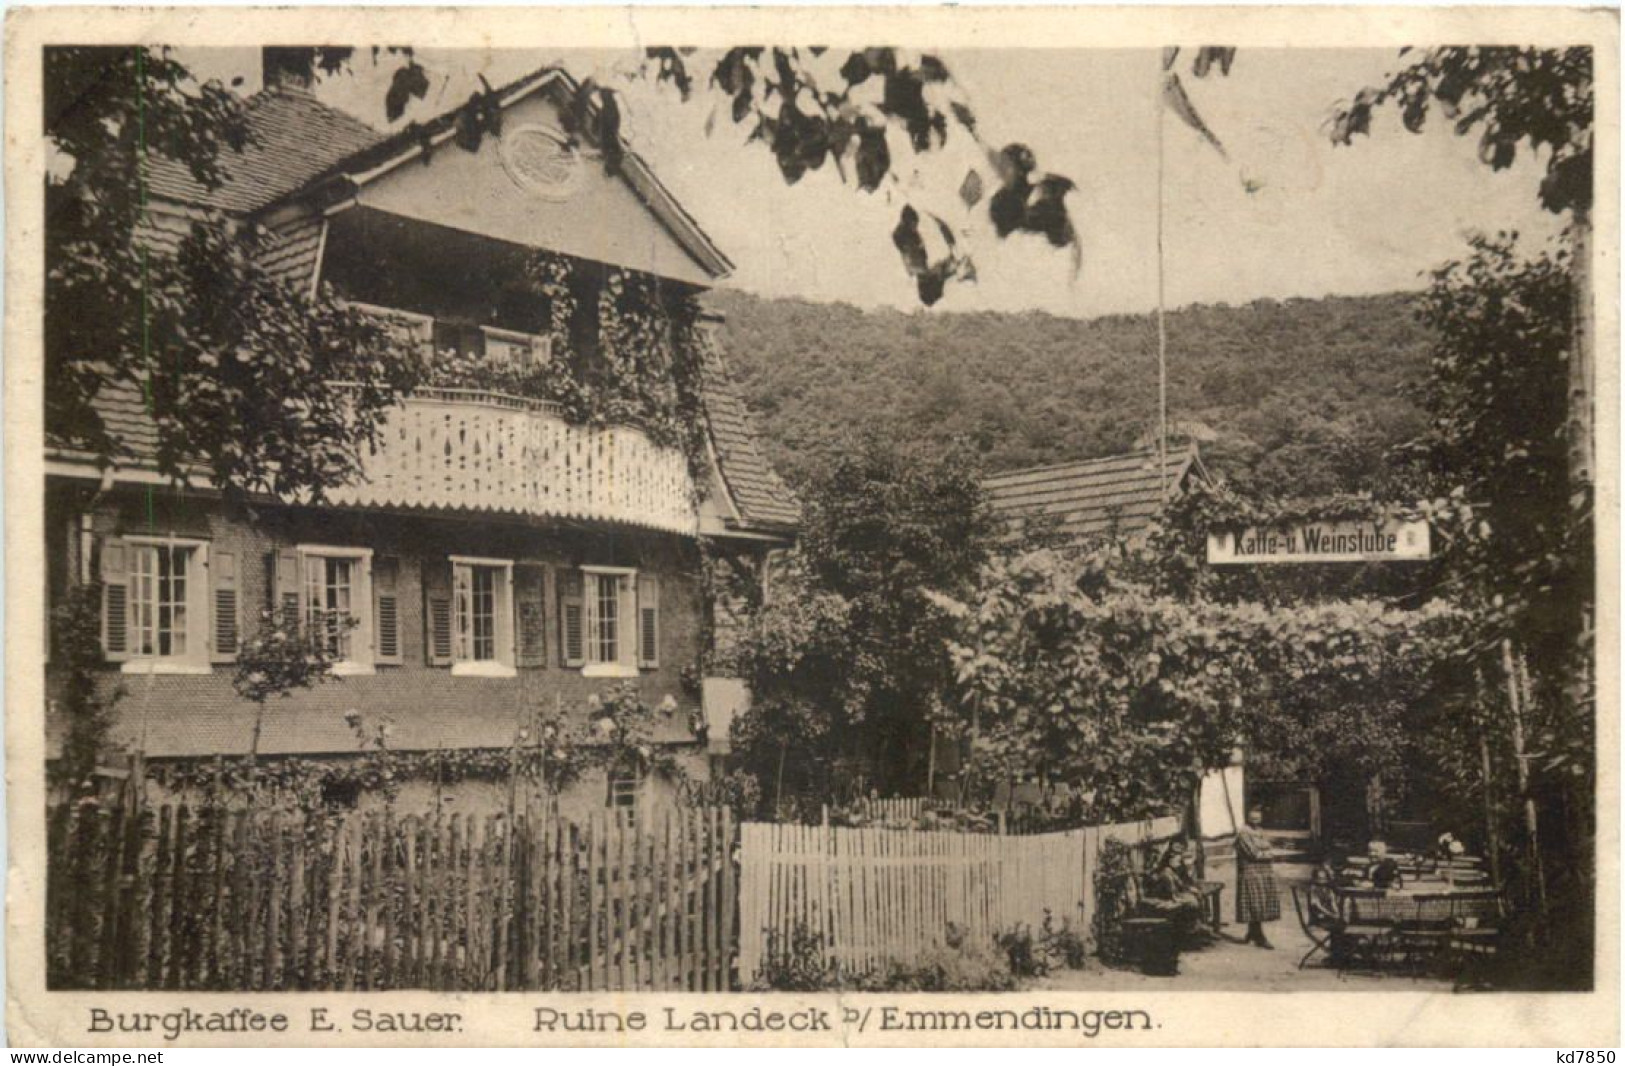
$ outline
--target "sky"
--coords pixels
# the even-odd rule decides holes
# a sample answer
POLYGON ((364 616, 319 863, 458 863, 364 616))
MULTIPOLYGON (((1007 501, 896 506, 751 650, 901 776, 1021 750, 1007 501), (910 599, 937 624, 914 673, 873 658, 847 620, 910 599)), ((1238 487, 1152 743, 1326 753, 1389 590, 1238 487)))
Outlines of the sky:
MULTIPOLYGON (((720 97, 701 91, 685 104, 675 92, 634 76, 638 52, 418 50, 432 89, 401 121, 425 119, 468 98, 481 72, 494 86, 551 62, 622 91, 632 144, 737 265, 726 286, 763 294, 915 310, 920 306, 889 237, 904 200, 936 210, 960 231, 977 264, 977 283, 950 285, 940 310, 1038 310, 1075 317, 1148 310, 1157 298, 1159 54, 1151 50, 1025 49, 941 51, 987 142, 1028 144, 1042 169, 1068 176, 1078 185, 1067 202, 1082 243, 1082 271, 1074 278, 1070 256, 1033 236, 995 237, 982 206, 968 211, 955 195, 967 170, 987 163, 967 137, 952 135, 942 151, 911 158, 898 130, 889 138, 901 182, 870 194, 842 182, 830 165, 787 187, 771 154, 716 109, 720 97)), ((1324 130, 1331 108, 1400 65, 1392 49, 1250 49, 1239 52, 1229 77, 1184 78, 1195 107, 1228 149, 1227 161, 1170 113, 1163 114, 1163 258, 1167 306, 1420 289, 1426 271, 1462 254, 1469 234, 1510 229, 1543 240, 1560 226, 1535 200, 1545 161, 1523 151, 1513 168, 1497 173, 1477 160, 1475 140, 1437 122, 1413 136, 1388 112, 1352 147, 1333 147, 1324 130)), ((321 82, 318 96, 380 127, 391 58, 375 67, 363 50, 349 72, 321 82)), ((257 49, 190 49, 178 54, 201 77, 242 78, 245 93, 259 87, 257 49)))

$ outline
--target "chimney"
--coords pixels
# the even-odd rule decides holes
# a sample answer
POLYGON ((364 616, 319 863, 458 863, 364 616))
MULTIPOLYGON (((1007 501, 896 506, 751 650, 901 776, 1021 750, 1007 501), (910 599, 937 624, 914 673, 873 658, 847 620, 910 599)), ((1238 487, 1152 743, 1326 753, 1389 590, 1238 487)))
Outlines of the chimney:
POLYGON ((314 81, 314 49, 309 47, 262 47, 262 80, 266 91, 293 90, 308 92, 312 90, 314 81))

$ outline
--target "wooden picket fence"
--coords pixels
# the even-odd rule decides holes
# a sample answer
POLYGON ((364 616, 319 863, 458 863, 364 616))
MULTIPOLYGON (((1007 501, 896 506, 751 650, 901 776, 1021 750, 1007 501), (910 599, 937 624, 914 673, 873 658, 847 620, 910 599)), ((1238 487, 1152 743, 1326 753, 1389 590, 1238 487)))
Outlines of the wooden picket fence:
POLYGON ((1179 833, 1177 818, 1162 819, 1025 836, 887 829, 744 823, 741 827, 739 975, 747 984, 774 952, 789 951, 798 934, 817 936, 827 961, 849 976, 867 973, 888 962, 909 963, 946 944, 951 926, 969 942, 1023 926, 1037 936, 1047 916, 1057 931, 1065 923, 1087 937, 1094 911, 1094 878, 1100 852, 1107 841, 1144 845, 1179 833))
POLYGON ((731 987, 735 940, 734 825, 724 808, 672 808, 637 817, 626 811, 602 812, 580 825, 537 814, 439 817, 372 812, 330 817, 243 810, 62 805, 50 811, 46 943, 50 987, 59 989, 348 990, 722 990, 731 987))

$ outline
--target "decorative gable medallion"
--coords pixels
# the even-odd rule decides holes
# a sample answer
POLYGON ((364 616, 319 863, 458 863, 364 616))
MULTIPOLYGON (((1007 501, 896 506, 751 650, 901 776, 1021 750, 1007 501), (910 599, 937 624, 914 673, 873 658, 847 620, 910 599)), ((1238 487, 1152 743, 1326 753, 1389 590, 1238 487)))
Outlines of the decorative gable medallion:
POLYGON ((582 174, 582 160, 579 152, 562 131, 543 125, 526 125, 504 132, 501 137, 500 152, 502 164, 509 176, 519 187, 532 195, 551 201, 564 201, 575 191, 582 174))

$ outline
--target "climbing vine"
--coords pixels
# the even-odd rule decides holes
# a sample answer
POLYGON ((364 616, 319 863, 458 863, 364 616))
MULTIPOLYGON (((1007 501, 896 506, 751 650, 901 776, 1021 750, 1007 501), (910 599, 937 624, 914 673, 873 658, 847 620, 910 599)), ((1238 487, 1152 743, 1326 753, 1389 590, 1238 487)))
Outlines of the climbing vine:
POLYGON ((645 703, 632 683, 588 696, 585 723, 557 711, 539 711, 517 729, 509 747, 404 751, 393 748, 394 725, 387 716, 368 718, 352 708, 343 713, 344 722, 358 740, 355 754, 318 757, 287 756, 222 758, 207 762, 188 760, 154 770, 154 777, 169 788, 217 796, 258 796, 258 802, 282 802, 311 812, 332 806, 339 795, 376 794, 393 803, 405 783, 432 783, 437 793, 444 787, 472 781, 507 784, 517 781, 554 798, 591 771, 634 765, 684 791, 689 779, 667 746, 655 741, 656 724, 680 712, 676 699, 669 695, 653 706, 645 703))
POLYGON ((715 358, 704 330, 698 326, 699 308, 692 296, 673 293, 652 275, 615 267, 608 268, 589 306, 580 298, 582 266, 568 256, 541 250, 530 256, 524 269, 532 287, 549 307, 547 357, 521 366, 475 352, 450 349, 437 353, 429 378, 429 385, 490 391, 550 402, 570 423, 596 426, 631 425, 643 430, 654 444, 682 450, 698 493, 709 483, 704 393, 706 363, 715 358))
POLYGON ((78 789, 88 788, 105 745, 112 721, 112 710, 123 694, 122 685, 109 693, 102 692, 98 683, 105 671, 100 629, 101 584, 76 585, 52 612, 53 656, 61 666, 63 681, 58 704, 68 723, 58 770, 62 779, 78 789))

